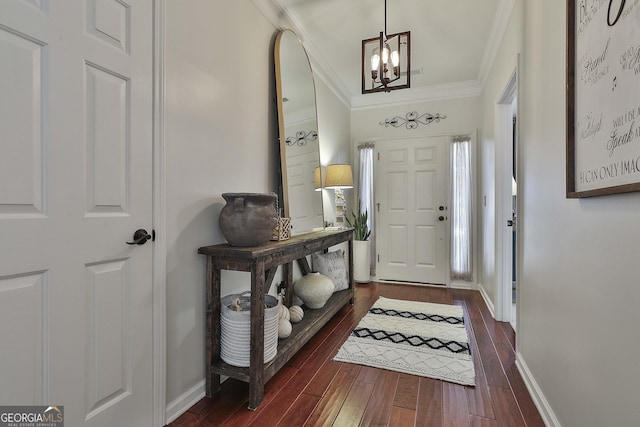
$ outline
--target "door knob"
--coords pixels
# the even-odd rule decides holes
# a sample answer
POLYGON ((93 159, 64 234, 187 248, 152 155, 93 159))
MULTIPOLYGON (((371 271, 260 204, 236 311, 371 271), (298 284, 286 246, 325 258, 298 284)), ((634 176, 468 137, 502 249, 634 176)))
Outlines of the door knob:
POLYGON ((134 233, 132 242, 125 242, 129 245, 142 245, 146 243, 146 241, 152 239, 152 235, 148 234, 146 230, 142 229, 137 229, 134 233))
POLYGON ((441 211, 445 210, 445 207, 441 205, 438 209, 441 211))
POLYGON ((438 217, 439 221, 444 221, 445 219, 445 217, 444 216, 440 216, 438 217))

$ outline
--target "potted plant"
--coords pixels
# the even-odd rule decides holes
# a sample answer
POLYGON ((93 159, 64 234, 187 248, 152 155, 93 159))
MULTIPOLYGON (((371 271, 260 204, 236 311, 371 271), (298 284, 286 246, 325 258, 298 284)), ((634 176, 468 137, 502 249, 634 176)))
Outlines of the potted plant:
POLYGON ((361 283, 366 283, 370 282, 370 267, 371 263, 370 244, 369 240, 371 232, 368 226, 368 212, 365 208, 364 212, 361 206, 361 202, 359 201, 357 212, 351 212, 351 219, 348 215, 346 218, 347 224, 354 229, 353 254, 354 269, 353 273, 354 281, 361 283))

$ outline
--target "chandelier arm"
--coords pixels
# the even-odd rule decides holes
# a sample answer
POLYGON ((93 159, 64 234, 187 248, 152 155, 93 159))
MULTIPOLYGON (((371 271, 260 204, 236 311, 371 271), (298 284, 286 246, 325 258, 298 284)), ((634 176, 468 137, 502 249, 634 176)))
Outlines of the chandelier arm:
POLYGON ((387 0, 384 0, 384 38, 386 41, 387 37, 387 0))
MULTIPOLYGON (((386 90, 387 86, 385 72, 385 66, 383 58, 383 51, 386 38, 386 34, 382 34, 380 34, 380 41, 379 46, 381 58, 379 65, 379 73, 380 81, 386 90)), ((386 33, 386 0, 385 1, 385 33, 386 33)))

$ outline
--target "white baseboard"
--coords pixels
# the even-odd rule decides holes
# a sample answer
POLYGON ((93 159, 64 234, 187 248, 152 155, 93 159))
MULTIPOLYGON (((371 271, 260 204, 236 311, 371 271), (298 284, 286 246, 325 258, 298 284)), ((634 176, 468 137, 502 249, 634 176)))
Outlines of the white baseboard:
POLYGON ((520 354, 521 353, 516 353, 516 365, 531 396, 535 405, 537 408, 546 426, 551 427, 561 427, 560 423, 529 369, 528 368, 526 363, 520 354))
POLYGON ((183 414, 196 403, 202 399, 205 395, 205 380, 203 379, 175 399, 167 405, 165 413, 165 419, 167 424, 168 424, 176 420, 179 416, 183 414))
MULTIPOLYGON (((519 371, 536 407, 538 410, 546 426, 551 427, 561 427, 560 423, 548 402, 534 378, 526 363, 519 352, 516 352, 516 366, 519 371)), ((488 296, 484 288, 481 284, 478 284, 478 289, 483 299, 493 318, 495 319, 495 308, 493 303, 488 296)))
POLYGON ((478 284, 478 289, 486 305, 489 310, 491 315, 494 319, 496 318, 495 313, 495 308, 493 303, 486 292, 482 284, 478 284))
POLYGON ((405 281, 397 281, 393 280, 381 279, 372 278, 372 281, 375 281, 380 283, 391 284, 405 285, 416 286, 421 286, 439 288, 443 288, 447 287, 445 285, 425 283, 405 281))
POLYGON ((472 283, 468 282, 455 282, 455 281, 450 283, 449 287, 453 289, 472 290, 476 290, 476 286, 472 283))

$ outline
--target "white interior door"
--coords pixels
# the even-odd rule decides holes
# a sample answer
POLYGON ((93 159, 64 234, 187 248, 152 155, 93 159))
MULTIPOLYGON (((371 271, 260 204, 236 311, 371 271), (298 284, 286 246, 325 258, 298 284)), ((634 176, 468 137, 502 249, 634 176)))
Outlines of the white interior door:
POLYGON ((152 229, 152 1, 90 0, 84 1, 4 0, 0 2, 0 264, 0 340, 2 344, 0 370, 0 403, 22 405, 64 405, 65 426, 152 426, 153 411, 152 344, 152 244, 126 245, 137 228, 152 229))
POLYGON ((447 239, 448 215, 448 185, 449 151, 446 136, 375 142, 378 155, 376 178, 376 201, 378 205, 376 242, 378 253, 377 270, 376 275, 378 279, 433 284, 446 284, 448 268, 448 243, 447 239))

